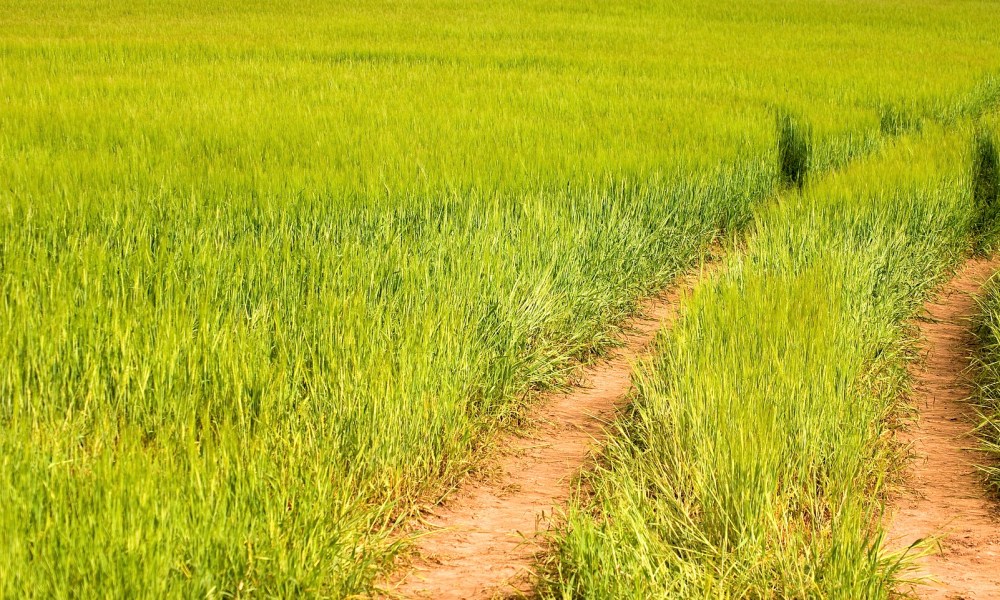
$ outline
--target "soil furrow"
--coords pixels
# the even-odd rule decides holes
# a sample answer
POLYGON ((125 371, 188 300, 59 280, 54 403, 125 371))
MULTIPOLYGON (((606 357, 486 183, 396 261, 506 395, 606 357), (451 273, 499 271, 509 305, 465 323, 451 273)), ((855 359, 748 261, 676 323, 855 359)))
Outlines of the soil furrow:
POLYGON ((976 312, 975 297, 988 277, 1000 267, 1000 260, 972 260, 967 262, 937 296, 925 305, 926 318, 919 321, 924 359, 911 368, 914 385, 912 402, 919 415, 917 421, 902 437, 912 448, 913 458, 905 487, 896 503, 896 513, 888 529, 888 548, 905 548, 921 540, 939 540, 928 554, 917 559, 909 578, 915 580, 899 590, 922 598, 955 599, 1000 598, 1000 525, 996 504, 989 499, 975 466, 987 460, 975 450, 976 440, 971 433, 975 423, 974 411, 967 401, 974 391, 967 370, 975 342, 970 320, 976 312))
POLYGON ((526 433, 503 440, 500 446, 507 449, 499 460, 499 475, 486 480, 470 481, 430 514, 416 546, 416 560, 387 587, 391 593, 410 598, 475 599, 529 595, 532 588, 532 566, 538 553, 544 549, 544 532, 549 529, 553 513, 568 500, 573 478, 585 464, 595 444, 605 437, 605 429, 625 402, 632 387, 631 376, 634 361, 645 353, 659 329, 673 320, 680 298, 700 279, 709 263, 684 277, 666 295, 645 301, 640 314, 645 315, 629 324, 624 346, 616 350, 610 357, 582 370, 581 384, 565 393, 550 394, 540 400, 527 421, 533 424, 526 433))

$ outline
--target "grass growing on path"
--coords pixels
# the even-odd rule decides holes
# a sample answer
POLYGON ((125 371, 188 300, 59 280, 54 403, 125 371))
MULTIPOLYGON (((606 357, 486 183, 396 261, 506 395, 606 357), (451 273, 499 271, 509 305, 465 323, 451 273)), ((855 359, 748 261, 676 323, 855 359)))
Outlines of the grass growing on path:
POLYGON ((732 259, 723 275, 697 289, 673 330, 660 338, 657 358, 639 370, 635 409, 605 450, 604 461, 586 480, 589 490, 571 507, 552 570, 550 596, 600 598, 889 597, 893 572, 893 558, 881 555, 879 521, 883 483, 896 457, 888 440, 888 420, 905 385, 906 320, 916 310, 923 295, 968 248, 974 215, 968 171, 970 131, 947 134, 932 128, 922 135, 902 137, 892 149, 785 197, 759 215, 745 255, 732 259))

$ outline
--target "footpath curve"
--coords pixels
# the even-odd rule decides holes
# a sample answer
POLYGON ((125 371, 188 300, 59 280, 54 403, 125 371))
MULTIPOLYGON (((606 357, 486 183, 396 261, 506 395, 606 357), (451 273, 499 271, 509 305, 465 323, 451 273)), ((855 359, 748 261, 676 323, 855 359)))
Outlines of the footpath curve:
POLYGON ((532 568, 539 553, 544 550, 544 534, 549 529, 554 512, 568 501, 573 479, 586 464, 596 444, 605 438, 605 429, 626 402, 632 387, 631 377, 635 361, 645 354, 658 331, 672 323, 681 300, 714 264, 704 262, 684 276, 664 295, 646 300, 641 306, 640 317, 627 324, 625 343, 608 358, 582 369, 581 384, 564 393, 549 394, 541 398, 526 419, 531 424, 525 436, 509 435, 500 441, 499 476, 465 482, 444 504, 433 508, 419 531, 413 561, 383 586, 388 597, 451 599, 479 599, 527 595, 533 587, 532 568))
POLYGON ((901 592, 929 599, 973 599, 1000 598, 1000 516, 997 505, 989 499, 975 466, 988 460, 974 449, 977 442, 972 432, 975 425, 974 411, 967 401, 974 391, 966 373, 975 342, 970 321, 976 311, 975 297, 990 275, 1000 269, 1000 259, 970 259, 924 308, 925 317, 918 320, 923 360, 911 367, 914 387, 911 403, 918 412, 918 420, 900 437, 912 447, 913 457, 904 489, 894 503, 895 514, 887 529, 887 547, 891 550, 903 550, 923 540, 933 542, 924 555, 918 556, 901 592))

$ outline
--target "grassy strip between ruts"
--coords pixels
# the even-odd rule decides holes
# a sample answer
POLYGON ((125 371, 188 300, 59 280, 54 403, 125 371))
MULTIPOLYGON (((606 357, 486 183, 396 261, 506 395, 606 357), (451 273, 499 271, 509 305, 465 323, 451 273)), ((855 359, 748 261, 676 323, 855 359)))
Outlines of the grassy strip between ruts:
POLYGON ((788 196, 760 213, 746 252, 731 259, 728 269, 696 290, 674 328, 659 339, 656 358, 638 369, 635 405, 605 449, 602 463, 585 478, 585 492, 572 504, 547 571, 549 596, 600 598, 888 597, 892 587, 896 558, 881 553, 879 521, 885 479, 898 459, 887 433, 905 385, 906 322, 925 294, 969 248, 975 213, 969 173, 971 128, 958 125, 952 133, 935 127, 900 138, 893 147, 788 196))

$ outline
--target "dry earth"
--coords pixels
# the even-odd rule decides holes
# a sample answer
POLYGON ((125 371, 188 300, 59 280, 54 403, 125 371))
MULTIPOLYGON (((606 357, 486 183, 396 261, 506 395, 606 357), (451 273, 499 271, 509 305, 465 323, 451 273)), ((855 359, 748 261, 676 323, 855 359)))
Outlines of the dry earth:
POLYGON ((939 539, 927 555, 918 558, 910 577, 915 580, 900 591, 929 599, 1000 599, 1000 524, 996 504, 987 497, 981 478, 974 466, 987 460, 974 449, 977 440, 971 435, 976 416, 966 400, 974 393, 967 372, 974 341, 970 320, 976 311, 975 298, 987 278, 1000 267, 1000 260, 973 259, 967 262, 937 296, 925 305, 925 317, 919 321, 924 359, 913 366, 914 392, 912 403, 919 415, 917 422, 902 437, 911 445, 914 456, 905 489, 896 502, 896 513, 888 529, 888 547, 895 549, 905 548, 919 540, 939 539))
POLYGON ((524 436, 511 436, 500 444, 508 449, 500 459, 499 476, 483 480, 470 480, 442 505, 433 509, 417 543, 416 558, 386 586, 386 593, 409 598, 458 599, 478 599, 529 595, 532 588, 532 569, 555 511, 568 500, 573 478, 586 463, 595 444, 605 437, 605 429, 625 402, 632 387, 631 375, 634 362, 647 351, 658 330, 672 322, 681 296, 688 292, 710 266, 706 264, 683 278, 668 294, 646 301, 640 314, 645 316, 628 324, 625 344, 610 357, 583 370, 581 386, 542 398, 527 421, 533 424, 524 436))

